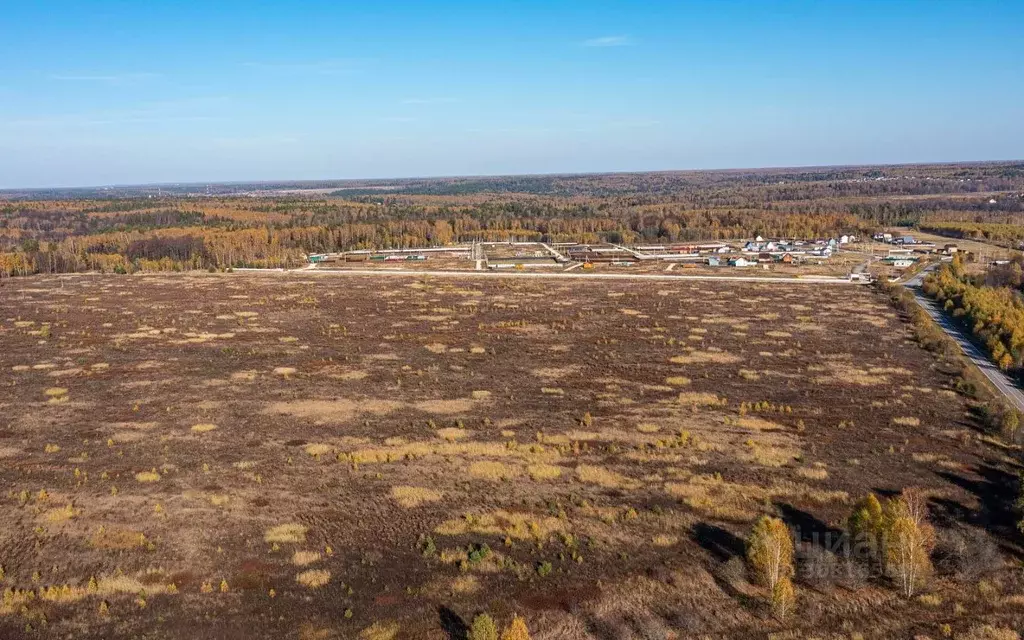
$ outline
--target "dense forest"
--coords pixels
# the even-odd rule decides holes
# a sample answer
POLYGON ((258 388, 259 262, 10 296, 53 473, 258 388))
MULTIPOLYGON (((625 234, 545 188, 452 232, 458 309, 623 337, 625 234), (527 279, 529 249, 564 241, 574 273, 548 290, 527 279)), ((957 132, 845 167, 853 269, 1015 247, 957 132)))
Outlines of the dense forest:
POLYGON ((1021 293, 1024 282, 1024 257, 1018 256, 1005 264, 991 266, 985 274, 977 276, 967 275, 960 259, 944 265, 935 273, 928 276, 922 286, 926 294, 943 303, 946 309, 968 324, 975 336, 983 341, 991 357, 1002 369, 1019 371, 1024 363, 1024 298, 1021 293))
POLYGON ((355 249, 435 246, 456 242, 523 240, 636 243, 734 239, 757 236, 813 239, 848 233, 866 234, 890 226, 914 226, 951 236, 977 238, 1008 244, 1024 238, 1024 163, 772 170, 466 178, 417 180, 285 183, 278 184, 157 187, 0 193, 0 276, 87 271, 121 272, 297 266, 308 253, 355 249))
POLYGON ((1024 216, 1020 216, 1020 221, 1015 223, 995 222, 927 222, 920 225, 922 230, 937 234, 956 238, 977 240, 1012 248, 1020 248, 1024 238, 1024 216))

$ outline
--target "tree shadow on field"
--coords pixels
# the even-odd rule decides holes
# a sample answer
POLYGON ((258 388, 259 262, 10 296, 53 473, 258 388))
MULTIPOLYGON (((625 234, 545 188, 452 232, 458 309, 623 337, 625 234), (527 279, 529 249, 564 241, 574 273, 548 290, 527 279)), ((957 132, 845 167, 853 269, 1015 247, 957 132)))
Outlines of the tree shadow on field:
POLYGON ((757 602, 737 588, 737 584, 747 581, 745 575, 734 575, 734 573, 746 574, 744 560, 746 553, 745 541, 734 534, 719 526, 702 522, 695 525, 691 532, 691 539, 712 555, 717 562, 717 566, 710 568, 709 573, 716 584, 724 593, 746 608, 757 607, 757 602))
POLYGON ((599 640, 623 640, 657 638, 661 639, 671 637, 672 631, 688 625, 688 621, 674 612, 668 616, 663 613, 647 609, 616 614, 613 619, 603 619, 593 615, 588 615, 581 618, 589 634, 599 640))
POLYGON ((940 497, 931 499, 929 503, 932 522, 937 526, 950 528, 957 526, 959 523, 985 527, 988 519, 983 515, 954 499, 940 497))
POLYGON ((874 493, 876 497, 880 500, 891 498, 895 498, 901 494, 901 490, 896 490, 892 489, 875 487, 871 489, 871 493, 874 493))
POLYGON ((942 515, 986 529, 1020 556, 1021 550, 1021 536, 1017 528, 1019 518, 1014 506, 1019 494, 1020 480, 1013 474, 993 466, 985 464, 973 469, 979 478, 972 478, 945 471, 937 472, 941 478, 971 493, 977 498, 979 505, 977 509, 971 509, 958 502, 947 499, 936 499, 931 502, 942 515))
POLYGON ((702 522, 694 525, 691 534, 692 540, 714 556, 718 560, 724 562, 734 557, 743 557, 745 553, 745 544, 743 540, 734 534, 718 526, 702 522))
POLYGON ((588 616, 582 620, 588 633, 599 640, 619 640, 630 637, 629 631, 621 623, 605 621, 593 616, 588 616))
POLYGON ((469 628, 463 619, 451 609, 445 606, 440 606, 438 610, 440 626, 448 634, 448 640, 468 640, 468 636, 469 628))
POLYGON ((794 539, 799 542, 805 542, 824 547, 829 549, 843 538, 844 532, 831 526, 809 513, 786 503, 775 503, 782 520, 794 535, 794 539))

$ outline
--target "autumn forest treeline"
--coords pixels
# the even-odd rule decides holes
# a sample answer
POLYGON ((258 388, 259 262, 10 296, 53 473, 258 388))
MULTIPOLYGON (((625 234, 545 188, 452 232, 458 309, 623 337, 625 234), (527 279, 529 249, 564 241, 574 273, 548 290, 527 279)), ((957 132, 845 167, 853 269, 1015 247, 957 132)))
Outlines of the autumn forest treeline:
POLYGON ((993 265, 982 275, 968 275, 960 258, 944 265, 924 280, 923 289, 925 293, 939 302, 956 318, 961 318, 977 338, 984 343, 992 359, 1004 370, 1012 370, 1019 374, 1024 361, 1024 298, 1021 294, 1024 287, 1024 257, 1018 255, 1005 264, 993 265))
POLYGON ((793 171, 660 173, 393 181, 387 185, 369 184, 325 194, 254 197, 239 195, 157 194, 126 188, 113 198, 106 192, 72 191, 66 199, 58 192, 47 192, 48 199, 33 199, 33 194, 8 194, 8 200, 0 200, 0 276, 87 271, 121 272, 297 266, 306 254, 364 248, 430 247, 456 242, 524 240, 635 243, 660 243, 764 237, 822 238, 845 233, 864 234, 885 226, 969 220, 973 224, 1000 224, 1024 214, 1024 201, 1011 190, 1024 191, 1024 165, 991 164, 793 171), (1002 193, 994 207, 987 194, 1002 193))

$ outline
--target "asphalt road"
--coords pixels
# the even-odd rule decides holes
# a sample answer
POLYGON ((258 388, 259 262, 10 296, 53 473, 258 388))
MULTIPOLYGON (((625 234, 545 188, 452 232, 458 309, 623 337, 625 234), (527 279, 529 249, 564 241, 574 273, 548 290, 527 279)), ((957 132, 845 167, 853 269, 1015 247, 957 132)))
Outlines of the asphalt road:
POLYGON ((964 353, 1006 398, 1018 410, 1024 412, 1024 394, 1015 381, 998 368, 991 360, 971 339, 964 329, 954 322, 952 318, 942 310, 936 302, 926 296, 920 288, 926 274, 935 268, 934 266, 920 272, 904 284, 915 296, 918 303, 935 321, 960 347, 964 353))

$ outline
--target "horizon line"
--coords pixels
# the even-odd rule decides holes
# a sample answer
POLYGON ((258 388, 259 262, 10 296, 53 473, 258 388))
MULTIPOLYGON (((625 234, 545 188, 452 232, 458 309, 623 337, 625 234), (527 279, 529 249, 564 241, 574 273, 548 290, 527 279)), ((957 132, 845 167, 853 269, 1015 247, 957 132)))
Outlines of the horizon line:
POLYGON ((201 181, 189 180, 175 181, 29 187, 0 187, 0 193, 24 191, 51 191, 89 189, 130 188, 205 185, 209 186, 240 185, 253 185, 261 183, 344 182, 380 182, 392 180, 404 181, 502 178, 523 177, 571 177, 716 172, 745 172, 790 170, 803 171, 826 169, 887 168, 907 166, 951 166, 1014 163, 1024 163, 1024 157, 1018 158, 976 160, 924 161, 792 165, 773 165, 757 167, 716 167, 702 168, 560 172, 473 174, 420 175, 350 178, 291 178, 201 181))

